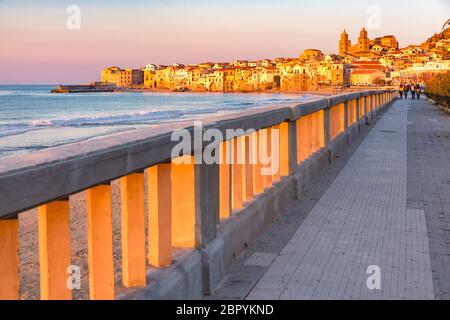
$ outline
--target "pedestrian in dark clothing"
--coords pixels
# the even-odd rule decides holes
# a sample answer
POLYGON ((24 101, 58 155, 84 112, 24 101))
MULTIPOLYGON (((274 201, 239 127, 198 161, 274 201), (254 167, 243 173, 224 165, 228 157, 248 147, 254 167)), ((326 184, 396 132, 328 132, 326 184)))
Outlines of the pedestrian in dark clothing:
POLYGON ((416 99, 420 100, 420 97, 422 90, 420 85, 417 85, 416 88, 416 99))
POLYGON ((416 90, 416 86, 417 85, 413 84, 411 86, 411 92, 412 100, 416 99, 415 98, 416 90))
POLYGON ((399 87, 399 91, 400 99, 403 99, 403 88, 404 90, 402 82, 399 87))
POLYGON ((405 99, 409 98, 408 97, 408 92, 410 91, 410 87, 409 84, 406 84, 404 88, 405 99))

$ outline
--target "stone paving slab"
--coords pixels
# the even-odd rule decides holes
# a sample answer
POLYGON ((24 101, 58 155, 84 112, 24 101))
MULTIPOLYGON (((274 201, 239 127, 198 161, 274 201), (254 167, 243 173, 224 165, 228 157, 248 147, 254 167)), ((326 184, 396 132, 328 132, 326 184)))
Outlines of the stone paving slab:
POLYGON ((427 225, 435 295, 436 299, 450 299, 450 115, 439 110, 428 102, 413 100, 408 100, 409 109, 408 114, 408 143, 407 166, 408 170, 407 185, 407 208, 411 210, 419 210, 424 213, 427 225))
MULTIPOLYGON (((285 245, 279 250, 270 266, 257 270, 260 274, 253 287, 249 289, 251 280, 241 286, 240 280, 245 281, 245 275, 238 272, 239 277, 231 276, 235 285, 226 284, 213 298, 227 298, 225 293, 232 286, 237 293, 250 292, 242 298, 253 299, 435 299, 426 214, 422 208, 407 207, 407 154, 408 110, 411 101, 397 101, 367 135, 329 187, 315 203, 285 245), (381 289, 368 290, 367 281, 370 275, 366 272, 370 266, 379 267, 381 289)), ((302 216, 302 202, 298 201, 292 210, 302 216)), ((429 123, 430 116, 422 120, 429 123)))
POLYGON ((423 210, 406 210, 407 157, 407 103, 397 102, 382 118, 361 144, 334 182, 313 209, 295 234, 248 296, 247 299, 434 299, 425 215, 423 210), (370 275, 366 273, 368 266, 379 266, 381 289, 368 289, 367 280, 370 275))
MULTIPOLYGON (((205 299, 234 300, 244 300, 267 270, 270 265, 293 236, 310 212, 342 170, 368 132, 370 127, 369 125, 358 135, 352 139, 352 144, 347 147, 337 155, 331 165, 324 168, 312 182, 308 186, 300 196, 298 200, 285 212, 277 217, 272 224, 265 229, 249 246, 238 258, 231 268, 229 276, 218 291, 205 299), (265 255, 271 258, 271 263, 260 263, 255 267, 255 257, 261 257, 265 255)), ((267 258, 264 262, 268 262, 267 258)))

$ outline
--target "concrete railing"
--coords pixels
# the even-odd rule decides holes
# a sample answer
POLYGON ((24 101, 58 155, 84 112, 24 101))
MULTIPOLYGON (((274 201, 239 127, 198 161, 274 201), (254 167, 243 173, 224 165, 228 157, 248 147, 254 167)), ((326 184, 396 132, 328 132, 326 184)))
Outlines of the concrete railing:
POLYGON ((171 138, 175 130, 184 128, 195 136, 197 128, 188 122, 160 126, 45 150, 23 156, 6 157, 0 160, 0 299, 19 299, 19 240, 18 217, 21 212, 38 207, 40 299, 72 299, 72 292, 67 286, 67 267, 71 264, 70 209, 69 196, 81 191, 86 191, 87 244, 89 281, 89 295, 91 299, 116 299, 114 274, 112 212, 111 205, 111 181, 120 179, 121 208, 122 288, 141 288, 120 293, 120 298, 165 297, 197 297, 201 294, 212 292, 222 279, 228 267, 248 242, 296 196, 292 190, 294 175, 316 154, 325 154, 328 162, 334 145, 346 137, 350 131, 366 124, 366 120, 397 97, 394 91, 381 90, 344 94, 297 105, 262 108, 204 119, 200 134, 211 128, 217 129, 225 136, 228 129, 244 129, 243 133, 215 143, 221 159, 220 163, 206 164, 198 160, 207 147, 205 143, 192 142, 189 153, 181 157, 192 162, 179 164, 180 158, 172 159, 172 150, 178 143, 171 138), (173 248, 191 249, 191 253, 196 255, 190 268, 198 271, 196 280, 189 280, 189 271, 184 270, 179 281, 185 286, 195 282, 189 289, 191 293, 183 295, 173 282, 173 290, 178 291, 175 295, 166 294, 146 295, 155 283, 149 280, 149 268, 169 270, 173 264, 173 248), (259 159, 251 162, 252 152, 259 153, 262 147, 269 154, 278 155, 280 165, 270 174, 261 174, 261 168, 265 166, 259 159), (148 218, 146 222, 144 203, 148 206, 148 218), (235 161, 241 152, 244 162, 235 161), (264 214, 264 221, 258 220, 264 214))

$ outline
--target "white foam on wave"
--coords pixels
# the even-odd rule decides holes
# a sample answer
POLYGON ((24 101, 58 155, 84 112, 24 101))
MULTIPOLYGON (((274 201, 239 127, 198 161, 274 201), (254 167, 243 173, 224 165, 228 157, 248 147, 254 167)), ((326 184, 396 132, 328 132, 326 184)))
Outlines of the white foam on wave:
POLYGON ((16 93, 16 91, 8 90, 0 90, 0 96, 3 96, 12 95, 16 93))
MULTIPOLYGON (((276 105, 299 103, 307 101, 318 96, 311 94, 269 94, 265 96, 261 94, 257 96, 242 95, 242 99, 234 95, 222 95, 223 99, 213 99, 205 101, 200 99, 186 99, 182 101, 175 99, 173 101, 161 100, 161 104, 155 103, 149 103, 148 108, 144 106, 133 110, 125 110, 128 106, 126 100, 123 108, 115 106, 111 109, 100 108, 93 114, 87 101, 80 104, 84 109, 80 108, 80 110, 72 109, 66 114, 61 114, 53 118, 49 112, 40 114, 43 119, 37 119, 40 113, 35 113, 29 118, 14 118, 16 123, 0 124, 0 137, 5 137, 23 134, 29 131, 37 131, 30 134, 34 137, 41 130, 49 129, 53 132, 58 132, 58 128, 91 128, 95 131, 100 130, 107 130, 103 135, 122 130, 132 130, 141 126, 167 122, 180 121, 184 119, 202 118, 212 114, 219 114, 276 105), (49 118, 45 118, 47 113, 49 118), (87 110, 84 105, 88 106, 87 110)), ((67 95, 58 95, 42 92, 3 90, 0 95, 44 96, 57 97, 67 97, 67 95)), ((78 136, 78 133, 74 133, 72 137, 62 138, 63 143, 86 140, 86 137, 78 136)), ((39 145, 33 146, 39 148, 49 147, 47 139, 39 139, 33 138, 33 143, 39 140, 39 145)), ((23 138, 19 136, 13 137, 11 141, 23 138)), ((173 92, 162 95, 173 96, 173 92)), ((82 97, 93 97, 94 95, 89 94, 82 97)), ((13 142, 11 147, 18 147, 13 142)), ((69 97, 80 97, 75 94, 69 97)), ((97 132, 92 137, 99 136, 97 132)), ((87 132, 84 130, 76 132, 87 132)))
POLYGON ((33 126, 50 126, 52 125, 52 121, 50 120, 44 120, 38 119, 40 120, 34 120, 30 122, 30 125, 33 126))

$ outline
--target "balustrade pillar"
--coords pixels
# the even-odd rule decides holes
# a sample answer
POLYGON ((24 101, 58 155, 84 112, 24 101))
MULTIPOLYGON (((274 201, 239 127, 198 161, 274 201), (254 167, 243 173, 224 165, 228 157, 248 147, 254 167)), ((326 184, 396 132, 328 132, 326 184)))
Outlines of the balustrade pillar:
POLYGON ((86 191, 87 208, 87 233, 89 281, 89 291, 90 299, 101 300, 113 300, 115 295, 114 286, 113 240, 111 200, 111 187, 109 183, 106 185, 101 185, 91 188, 86 191))
POLYGON ((18 216, 10 219, 0 220, 0 300, 19 300, 19 242, 18 216))
POLYGON ((144 190, 144 173, 134 173, 121 178, 121 204, 122 214, 121 218, 122 228, 122 271, 123 285, 126 287, 137 287, 146 285, 146 259, 145 236, 144 190))
POLYGON ((69 200, 54 201, 38 207, 39 246, 40 268, 40 276, 41 300, 68 300, 72 299, 72 294, 71 290, 67 285, 68 269, 71 265, 70 225, 69 210, 69 200))
POLYGON ((220 182, 220 219, 226 219, 230 217, 232 209, 231 200, 231 194, 232 190, 231 185, 231 171, 232 167, 231 162, 232 157, 231 142, 229 141, 223 141, 220 145, 220 182))
POLYGON ((172 261, 172 203, 171 194, 172 190, 171 163, 160 163, 149 168, 147 172, 148 202, 148 260, 150 265, 156 267, 166 267, 171 265, 172 261))
POLYGON ((254 144, 255 150, 256 160, 253 166, 253 186, 254 194, 256 195, 264 192, 264 178, 261 172, 262 167, 261 163, 261 159, 262 159, 261 153, 264 148, 262 148, 261 144, 263 140, 261 137, 262 135, 263 129, 261 129, 254 133, 255 145, 254 144))

